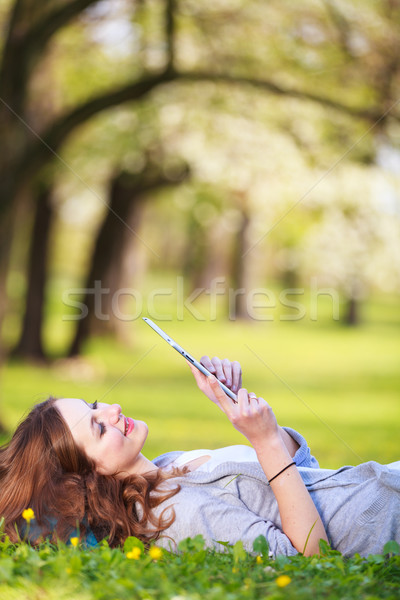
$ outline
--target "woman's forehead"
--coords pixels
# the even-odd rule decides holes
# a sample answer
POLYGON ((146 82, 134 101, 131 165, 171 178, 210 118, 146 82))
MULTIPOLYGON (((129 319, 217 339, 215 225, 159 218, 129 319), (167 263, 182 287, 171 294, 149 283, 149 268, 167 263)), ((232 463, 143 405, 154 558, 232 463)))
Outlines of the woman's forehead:
POLYGON ((75 398, 61 398, 56 401, 56 405, 62 416, 73 433, 78 433, 83 427, 87 428, 90 418, 91 408, 83 399, 75 398))

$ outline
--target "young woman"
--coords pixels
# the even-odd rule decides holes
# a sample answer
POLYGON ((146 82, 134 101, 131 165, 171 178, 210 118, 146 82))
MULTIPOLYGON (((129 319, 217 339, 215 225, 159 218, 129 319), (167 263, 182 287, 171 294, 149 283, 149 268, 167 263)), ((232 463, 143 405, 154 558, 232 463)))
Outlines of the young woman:
POLYGON ((87 403, 83 399, 51 398, 35 407, 17 429, 10 443, 0 450, 0 514, 5 520, 5 530, 13 541, 17 539, 15 524, 23 534, 22 510, 31 507, 36 516, 28 534, 34 542, 46 536, 67 541, 77 528, 88 544, 107 536, 112 546, 122 544, 127 536, 134 534, 146 543, 156 540, 158 545, 174 550, 181 539, 202 534, 208 546, 223 550, 222 542, 234 543, 241 539, 246 549, 252 550, 253 540, 261 534, 267 539, 271 555, 303 553, 308 555, 318 553, 320 539, 329 540, 332 546, 346 555, 381 552, 385 543, 393 538, 400 542, 400 471, 398 463, 386 466, 371 462, 334 471, 319 468, 303 437, 292 429, 279 427, 271 407, 261 398, 241 388, 241 369, 239 363, 203 357, 202 362, 217 378, 239 395, 237 405, 223 393, 215 377, 206 377, 191 367, 199 388, 224 412, 235 428, 246 437, 252 446, 235 446, 219 449, 168 453, 150 462, 142 452, 149 430, 145 422, 123 416, 119 404, 87 403))

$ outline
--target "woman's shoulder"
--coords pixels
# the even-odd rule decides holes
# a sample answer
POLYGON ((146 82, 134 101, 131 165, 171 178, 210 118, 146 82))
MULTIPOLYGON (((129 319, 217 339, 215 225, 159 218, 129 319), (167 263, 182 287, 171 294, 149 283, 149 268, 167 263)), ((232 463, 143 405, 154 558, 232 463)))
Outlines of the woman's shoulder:
POLYGON ((184 453, 184 451, 172 451, 163 454, 153 459, 152 462, 158 467, 165 467, 171 463, 184 453))

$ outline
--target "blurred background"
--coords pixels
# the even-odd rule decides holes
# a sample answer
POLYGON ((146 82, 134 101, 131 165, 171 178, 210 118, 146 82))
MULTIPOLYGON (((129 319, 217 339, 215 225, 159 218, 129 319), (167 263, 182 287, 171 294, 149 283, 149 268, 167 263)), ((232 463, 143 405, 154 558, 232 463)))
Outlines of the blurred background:
POLYGON ((0 79, 0 330, 1 334, 0 415, 3 441, 32 404, 52 395, 120 403, 125 414, 148 421, 150 433, 146 448, 150 459, 163 451, 247 443, 197 390, 185 362, 141 321, 148 315, 198 359, 203 353, 242 361, 245 386, 270 401, 280 422, 302 431, 323 466, 334 467, 373 459, 386 463, 399 459, 400 373, 400 0, 201 0, 0 0, 1 54, 0 79))

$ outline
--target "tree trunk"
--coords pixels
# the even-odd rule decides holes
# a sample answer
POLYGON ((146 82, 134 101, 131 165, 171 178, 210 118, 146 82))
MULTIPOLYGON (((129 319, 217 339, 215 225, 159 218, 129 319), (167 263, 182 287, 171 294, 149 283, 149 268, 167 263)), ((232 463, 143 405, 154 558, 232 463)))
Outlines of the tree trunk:
MULTIPOLYGON (((7 308, 7 291, 6 287, 10 254, 11 248, 14 211, 10 210, 0 219, 0 334, 2 331, 2 327, 7 308)), ((0 345, 0 360, 5 357, 6 353, 2 342, 0 345)), ((0 335, 0 340, 2 339, 0 335)))
POLYGON ((25 311, 23 321, 21 336, 12 354, 19 357, 41 360, 45 359, 45 354, 42 339, 42 333, 44 310, 46 275, 48 256, 49 238, 53 213, 51 205, 51 188, 47 187, 40 190, 37 196, 35 216, 30 248, 27 280, 28 282, 25 311))
POLYGON ((231 314, 234 318, 249 319, 246 297, 248 291, 245 253, 248 248, 247 238, 251 221, 246 207, 240 208, 242 216, 240 226, 235 238, 232 256, 231 279, 232 287, 234 292, 233 301, 233 305, 230 309, 231 314))
POLYGON ((348 300, 347 307, 347 311, 345 317, 345 324, 349 326, 355 326, 360 323, 360 319, 359 308, 360 308, 359 301, 352 297, 348 300))
POLYGON ((151 190, 170 185, 175 185, 187 178, 189 171, 186 165, 181 165, 174 175, 174 179, 164 173, 161 166, 148 163, 142 173, 133 175, 128 173, 121 173, 111 182, 109 209, 96 239, 90 271, 85 284, 85 295, 82 301, 88 312, 78 320, 76 332, 68 353, 69 358, 80 354, 83 345, 91 333, 99 333, 110 332, 115 324, 114 306, 112 300, 116 291, 125 285, 122 281, 124 255, 130 242, 138 227, 141 212, 140 208, 144 195, 151 190))
POLYGON ((207 233, 192 215, 190 215, 190 220, 188 225, 186 250, 183 253, 183 259, 182 272, 185 280, 189 281, 191 291, 203 287, 207 287, 210 279, 209 274, 209 264, 211 259, 207 233))
POLYGON ((102 319, 106 321, 110 315, 104 312, 104 303, 101 296, 106 293, 105 282, 107 273, 114 269, 114 276, 119 272, 122 253, 126 235, 129 231, 126 226, 129 219, 132 206, 132 190, 127 191, 123 184, 121 174, 111 182, 109 209, 99 231, 95 244, 90 270, 85 285, 85 292, 83 303, 87 310, 87 315, 83 315, 78 321, 76 332, 68 353, 70 357, 80 354, 84 343, 89 337, 95 320, 102 319))
MULTIPOLYGON (((7 351, 3 342, 2 333, 2 328, 4 319, 8 305, 7 289, 6 288, 8 272, 13 236, 15 221, 18 217, 18 210, 22 204, 22 193, 15 200, 14 204, 0 216, 0 376, 7 357, 7 351)), ((0 416, 0 434, 6 431, 0 416)), ((1 396, 0 398, 0 413, 1 411, 1 396)))
POLYGON ((115 253, 111 267, 104 273, 103 286, 110 291, 104 297, 102 308, 108 319, 104 320, 93 319, 92 324, 92 331, 93 335, 111 334, 122 340, 126 340, 125 322, 131 318, 125 309, 128 308, 127 295, 135 275, 135 255, 138 243, 131 231, 137 232, 141 224, 143 211, 142 197, 133 197, 126 202, 130 202, 129 213, 127 217, 127 224, 129 228, 125 228, 120 246, 115 253), (126 263, 130 260, 130 264, 126 263))

